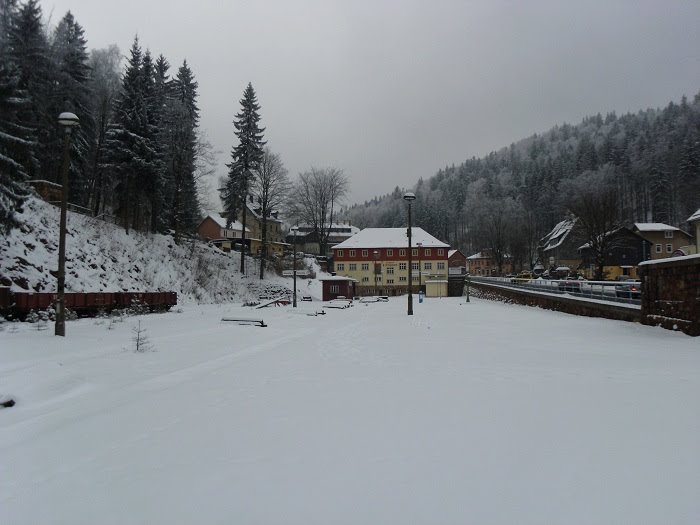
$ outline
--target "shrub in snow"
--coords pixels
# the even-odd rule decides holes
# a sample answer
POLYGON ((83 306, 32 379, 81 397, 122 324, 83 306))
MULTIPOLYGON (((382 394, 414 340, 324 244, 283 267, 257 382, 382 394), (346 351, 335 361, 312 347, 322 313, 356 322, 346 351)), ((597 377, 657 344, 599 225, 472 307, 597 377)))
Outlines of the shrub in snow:
POLYGON ((144 353, 142 352, 152 351, 153 347, 146 332, 145 326, 143 328, 140 319, 137 324, 132 329, 132 338, 133 348, 135 352, 144 353))

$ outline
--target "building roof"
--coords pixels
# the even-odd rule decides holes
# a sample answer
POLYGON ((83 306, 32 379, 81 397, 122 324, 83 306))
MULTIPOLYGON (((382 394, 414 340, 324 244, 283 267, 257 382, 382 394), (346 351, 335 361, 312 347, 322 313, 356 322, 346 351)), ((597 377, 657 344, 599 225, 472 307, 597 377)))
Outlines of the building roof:
POLYGON ((560 222, 544 237, 540 241, 540 245, 543 251, 546 251, 554 249, 560 246, 565 240, 573 228, 577 220, 576 218, 569 218, 560 222))
POLYGON ((467 257, 465 257, 469 260, 473 260, 487 258, 491 258, 491 256, 482 252, 477 252, 477 253, 467 257))
POLYGON ((357 279, 351 278, 352 277, 340 276, 329 276, 325 277, 321 277, 317 279, 320 281, 348 281, 357 282, 357 279))
MULTIPOLYGON (((206 217, 214 221, 218 225, 222 228, 226 228, 227 219, 224 218, 219 215, 215 214, 210 214, 206 217)), ((228 229, 242 231, 242 224, 238 221, 234 221, 228 229)), ((250 229, 246 227, 246 232, 250 232, 250 229)))
MULTIPOLYGON (((341 243, 331 248, 334 249, 368 249, 391 248, 406 248, 408 243, 407 234, 407 228, 366 228, 341 243)), ((412 246, 416 247, 419 242, 423 247, 428 248, 449 248, 449 245, 437 239, 420 228, 414 227, 412 230, 412 246)))
POLYGON ((635 223, 635 227, 640 231, 645 232, 652 232, 675 231, 680 231, 680 229, 673 226, 662 223, 635 223))
POLYGON ((700 219, 700 209, 699 209, 687 219, 687 222, 692 222, 699 221, 700 219))

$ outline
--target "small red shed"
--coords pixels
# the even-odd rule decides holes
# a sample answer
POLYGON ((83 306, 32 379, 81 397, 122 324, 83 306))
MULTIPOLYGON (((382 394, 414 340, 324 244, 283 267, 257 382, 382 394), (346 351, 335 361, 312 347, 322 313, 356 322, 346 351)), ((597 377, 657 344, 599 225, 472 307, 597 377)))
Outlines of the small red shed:
POLYGON ((340 296, 350 299, 354 298, 355 286, 356 280, 350 277, 338 276, 332 276, 319 279, 322 283, 322 301, 329 301, 337 298, 340 296))

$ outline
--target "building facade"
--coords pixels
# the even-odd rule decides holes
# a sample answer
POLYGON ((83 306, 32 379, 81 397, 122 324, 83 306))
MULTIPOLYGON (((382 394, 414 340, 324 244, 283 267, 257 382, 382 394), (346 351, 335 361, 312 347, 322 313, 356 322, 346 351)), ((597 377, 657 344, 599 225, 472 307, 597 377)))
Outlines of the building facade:
POLYGON ((674 252, 688 246, 692 241, 692 236, 688 233, 678 228, 662 223, 634 223, 633 231, 640 235, 652 244, 651 255, 650 260, 656 260, 671 257, 674 252))
MULTIPOLYGON (((219 215, 214 214, 210 214, 202 220, 197 229, 198 235, 205 240, 210 242, 224 251, 230 252, 234 245, 240 243, 242 238, 242 224, 235 220, 228 228, 226 224, 227 220, 219 215)), ((246 227, 247 232, 251 231, 246 227)))
POLYGON ((410 284, 415 292, 423 288, 427 280, 448 280, 448 259, 449 245, 440 241, 420 228, 412 228, 412 266, 409 281, 407 228, 367 228, 332 248, 335 272, 339 275, 353 278, 357 281, 356 292, 360 295, 399 295, 408 292, 410 284))
POLYGON ((352 225, 348 222, 335 223, 330 226, 328 238, 328 248, 329 252, 325 254, 320 254, 319 242, 318 237, 315 233, 313 227, 306 225, 302 225, 298 226, 296 236, 292 233, 288 233, 286 237, 286 242, 291 245, 295 243, 298 251, 314 255, 320 255, 327 256, 332 254, 331 248, 336 245, 359 233, 360 229, 352 225))

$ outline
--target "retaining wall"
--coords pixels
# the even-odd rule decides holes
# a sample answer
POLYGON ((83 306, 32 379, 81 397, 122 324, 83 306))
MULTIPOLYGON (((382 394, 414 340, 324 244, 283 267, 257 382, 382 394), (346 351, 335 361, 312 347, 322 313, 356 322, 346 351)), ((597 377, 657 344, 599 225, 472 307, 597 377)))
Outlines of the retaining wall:
POLYGON ((545 309, 559 311, 576 315, 592 317, 598 317, 631 322, 638 322, 642 319, 640 309, 627 306, 602 303, 564 296, 555 296, 527 290, 515 289, 477 282, 471 282, 470 287, 478 291, 477 295, 488 298, 498 299, 531 306, 537 306, 545 309))

